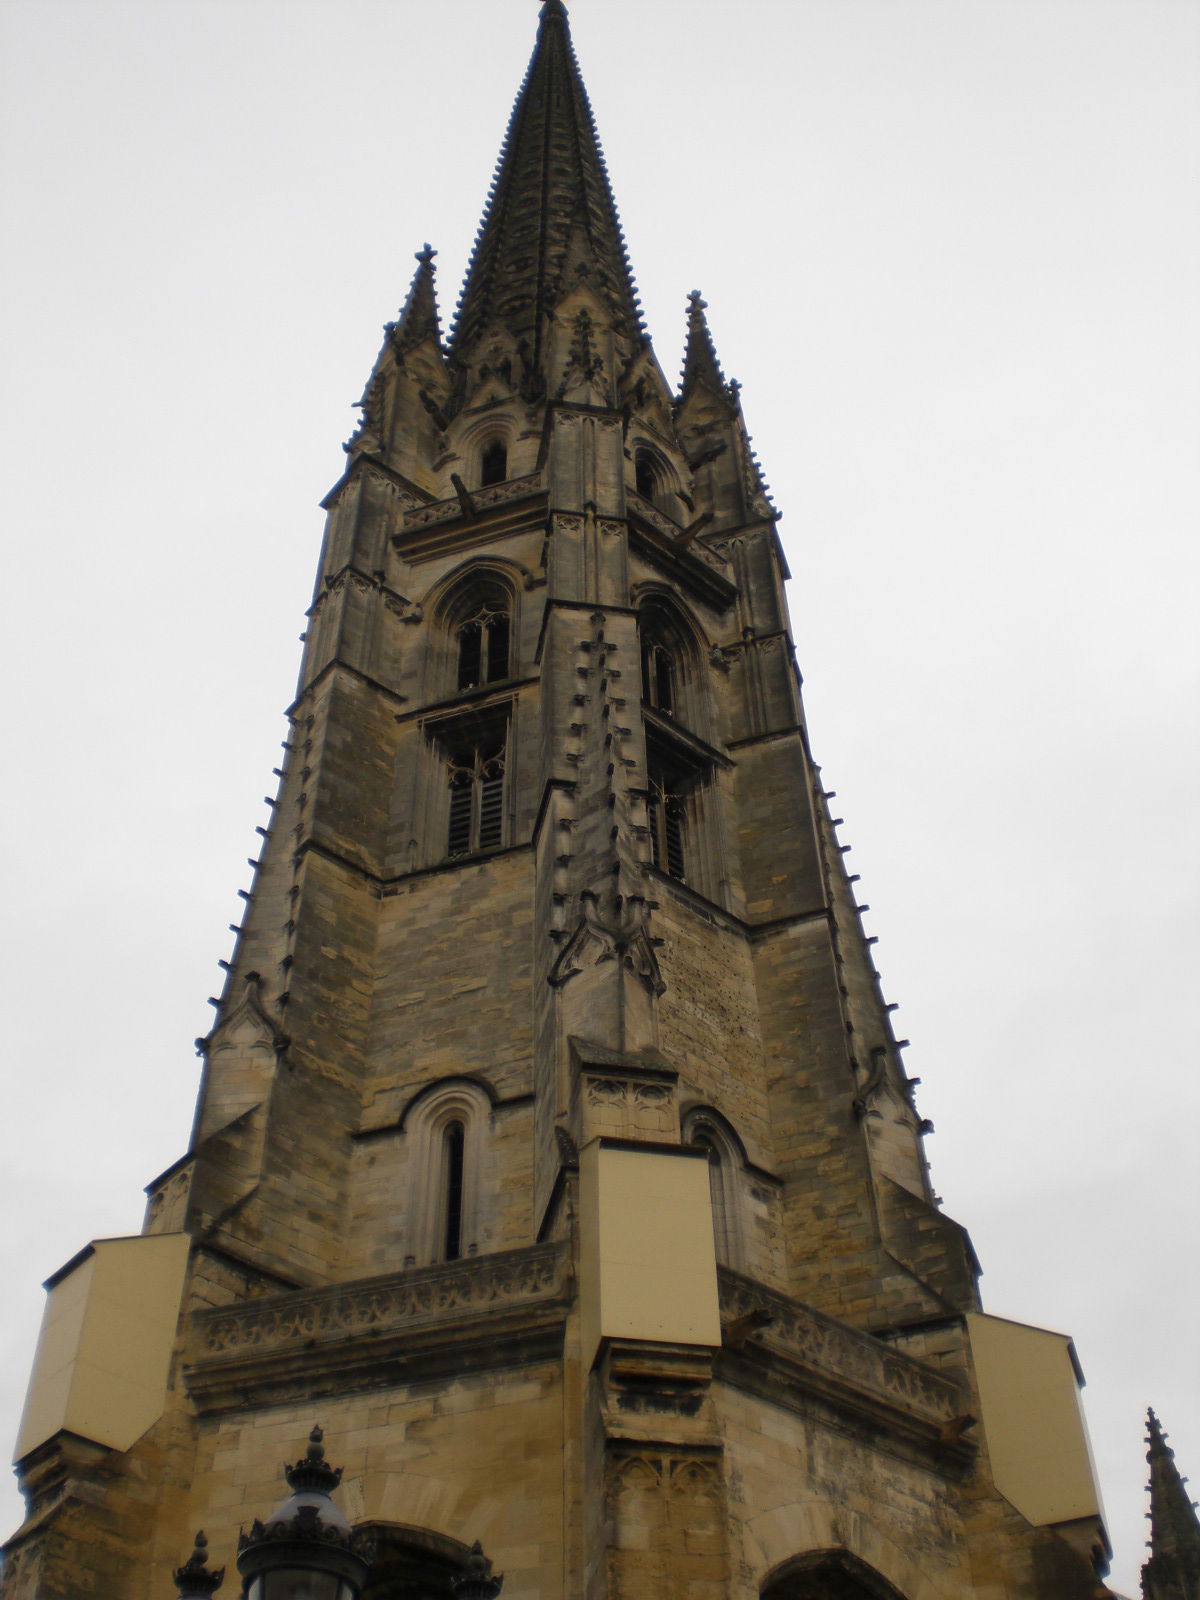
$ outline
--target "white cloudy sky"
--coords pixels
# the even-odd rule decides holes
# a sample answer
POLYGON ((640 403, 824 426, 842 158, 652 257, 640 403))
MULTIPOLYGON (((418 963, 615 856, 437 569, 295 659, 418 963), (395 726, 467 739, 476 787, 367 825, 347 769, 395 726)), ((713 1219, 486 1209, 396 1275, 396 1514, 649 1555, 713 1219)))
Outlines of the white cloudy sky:
MULTIPOLYGON (((1143 1550, 1141 1415, 1157 1406, 1187 1468, 1200 1475, 1196 1326, 1197 631, 1200 383, 1200 7, 1178 0, 575 0, 574 27, 660 360, 678 372, 686 291, 700 286, 781 508, 815 746, 846 823, 886 983, 936 1135, 930 1153, 947 1208, 973 1230, 990 1310, 1074 1332, 1114 1544, 1114 1584, 1132 1593, 1143 1550)), ((316 502, 340 472, 355 400, 425 238, 439 247, 444 307, 451 307, 537 15, 529 0, 2 0, 4 447, 7 523, 6 1036, 0 1415, 15 1419, 40 1309, 39 1281, 91 1236, 137 1230, 141 1186, 183 1149, 208 1011, 277 756, 322 523, 316 502)))

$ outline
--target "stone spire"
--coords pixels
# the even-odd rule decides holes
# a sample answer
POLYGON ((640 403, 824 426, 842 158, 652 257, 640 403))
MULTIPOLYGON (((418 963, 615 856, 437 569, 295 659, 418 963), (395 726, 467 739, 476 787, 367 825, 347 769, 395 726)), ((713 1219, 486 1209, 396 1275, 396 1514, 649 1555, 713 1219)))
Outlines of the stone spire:
POLYGON ((561 0, 545 0, 533 56, 514 107, 468 271, 451 340, 451 351, 461 358, 490 325, 501 323, 524 349, 527 373, 540 373, 545 319, 575 277, 584 274, 610 310, 614 330, 634 342, 642 342, 644 331, 622 233, 592 115, 571 42, 567 14, 561 0))
POLYGON ((1151 1556, 1142 1569, 1142 1600, 1200 1600, 1200 1520, 1185 1487, 1187 1480, 1180 1474, 1160 1423, 1151 1408, 1147 1420, 1151 1537, 1149 1543, 1151 1556))
POLYGON ((392 331, 393 342, 398 351, 404 353, 431 335, 440 346, 440 324, 437 304, 434 259, 437 253, 427 242, 421 251, 416 254, 418 265, 407 298, 392 331))
POLYGON ((707 303, 697 289, 689 293, 688 331, 680 391, 680 404, 686 401, 700 385, 707 385, 715 395, 729 397, 730 391, 719 362, 706 315, 707 303))

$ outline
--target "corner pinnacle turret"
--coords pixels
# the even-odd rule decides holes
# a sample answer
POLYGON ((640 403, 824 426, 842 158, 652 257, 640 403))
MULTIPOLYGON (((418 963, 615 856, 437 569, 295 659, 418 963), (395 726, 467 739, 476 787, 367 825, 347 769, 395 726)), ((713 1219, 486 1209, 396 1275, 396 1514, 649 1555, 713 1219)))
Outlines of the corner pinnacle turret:
POLYGON ((1149 1542, 1152 1554, 1142 1568, 1143 1600, 1200 1600, 1200 1520, 1186 1488, 1186 1479, 1181 1476, 1158 1418, 1152 1409, 1147 1414, 1147 1460, 1150 1470, 1149 1478, 1151 1538, 1149 1542))
POLYGON ((689 293, 688 331, 681 382, 679 400, 681 405, 701 384, 706 384, 716 395, 732 398, 731 389, 723 374, 706 317, 707 303, 697 289, 689 293))
POLYGON ((614 329, 636 343, 645 335, 622 233, 590 107, 571 43, 567 13, 561 0, 545 0, 531 62, 514 107, 465 282, 450 343, 452 352, 461 357, 490 325, 502 324, 523 349, 526 374, 539 373, 546 318, 575 279, 585 275, 610 310, 614 329))
POLYGON ((415 254, 418 265, 409 292, 396 323, 391 328, 393 342, 398 351, 404 352, 431 335, 440 346, 440 323, 437 304, 434 260, 437 253, 427 242, 421 251, 415 254))

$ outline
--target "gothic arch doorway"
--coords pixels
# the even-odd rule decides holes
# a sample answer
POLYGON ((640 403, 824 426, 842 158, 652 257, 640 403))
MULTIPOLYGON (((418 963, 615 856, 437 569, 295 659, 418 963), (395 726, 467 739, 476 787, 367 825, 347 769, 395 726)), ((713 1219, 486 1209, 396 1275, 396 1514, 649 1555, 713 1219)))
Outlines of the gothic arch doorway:
POLYGON ((865 1563, 845 1550, 826 1550, 795 1557, 774 1570, 762 1590, 762 1600, 906 1600, 902 1593, 865 1563))
POLYGON ((451 1581, 464 1575, 470 1552, 468 1547, 451 1538, 423 1529, 408 1526, 374 1523, 365 1525, 375 1542, 376 1552, 361 1600, 456 1600, 451 1581))

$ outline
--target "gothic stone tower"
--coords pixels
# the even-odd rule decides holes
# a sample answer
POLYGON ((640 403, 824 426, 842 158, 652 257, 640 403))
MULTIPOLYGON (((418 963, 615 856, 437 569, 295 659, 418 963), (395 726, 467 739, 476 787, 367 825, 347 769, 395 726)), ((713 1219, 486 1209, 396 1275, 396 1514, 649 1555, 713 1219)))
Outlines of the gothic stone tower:
POLYGON ((479 1538, 517 1600, 801 1600, 818 1594, 893 1600, 1069 1600, 1102 1595, 1104 1537, 1082 1437, 1070 1341, 981 1314, 971 1244, 933 1199, 912 1096, 809 746, 788 628, 776 521, 695 294, 680 393, 665 383, 644 329, 562 2, 546 0, 451 335, 442 339, 428 248, 371 376, 347 469, 334 490, 277 800, 210 1036, 191 1148, 151 1186, 144 1236, 93 1243, 56 1276, 17 1455, 30 1515, 7 1548, 7 1600, 153 1600, 203 1527, 217 1562, 278 1497, 278 1467, 318 1421, 344 1474, 342 1507, 380 1548, 368 1596, 442 1595, 479 1538))

